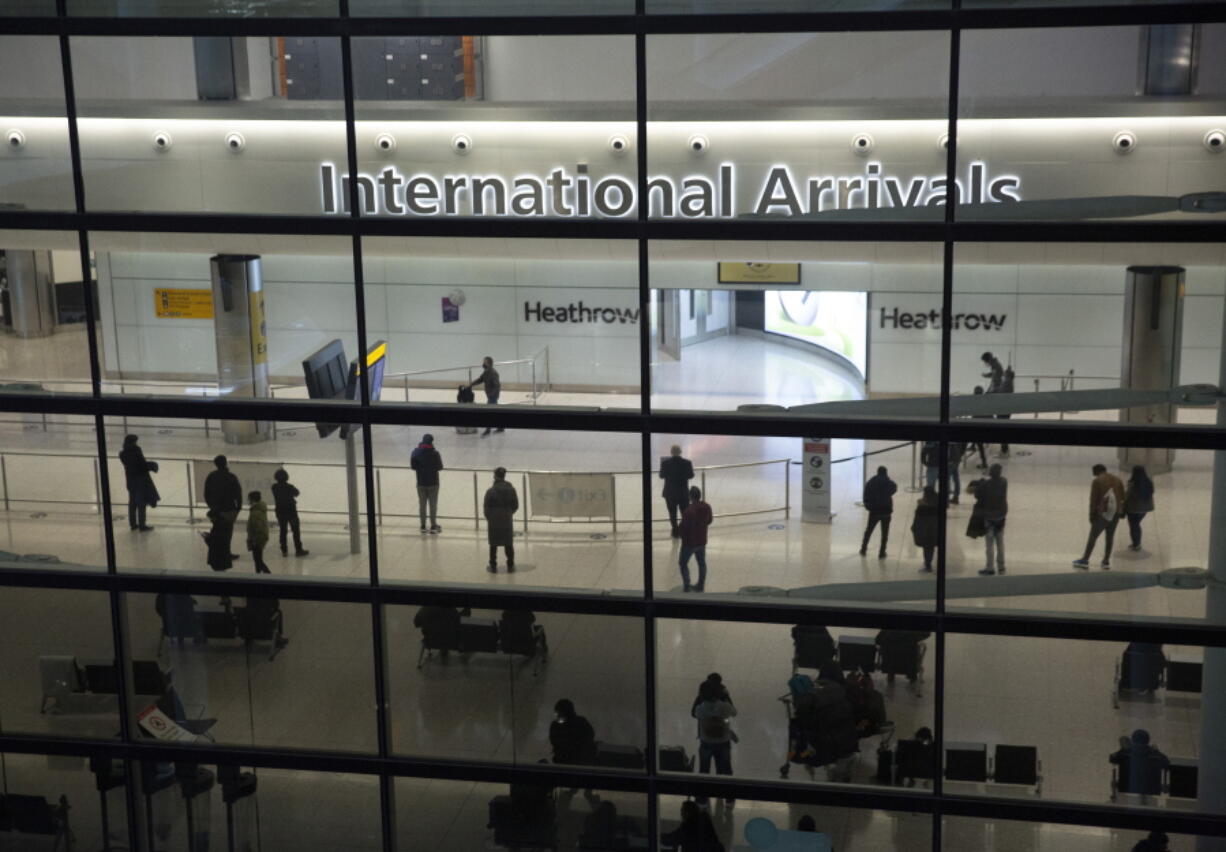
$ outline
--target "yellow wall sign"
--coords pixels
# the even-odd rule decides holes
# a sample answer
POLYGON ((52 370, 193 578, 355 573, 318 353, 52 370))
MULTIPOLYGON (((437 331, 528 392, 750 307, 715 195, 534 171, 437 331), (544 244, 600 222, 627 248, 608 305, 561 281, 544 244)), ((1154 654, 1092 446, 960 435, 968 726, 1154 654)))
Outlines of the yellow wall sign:
POLYGON ((154 288, 155 316, 159 318, 192 319, 210 319, 214 318, 212 291, 208 289, 186 289, 154 288))
POLYGON ((775 263, 753 262, 736 263, 720 262, 718 266, 718 282, 722 284, 747 283, 776 284, 800 284, 800 263, 775 263))

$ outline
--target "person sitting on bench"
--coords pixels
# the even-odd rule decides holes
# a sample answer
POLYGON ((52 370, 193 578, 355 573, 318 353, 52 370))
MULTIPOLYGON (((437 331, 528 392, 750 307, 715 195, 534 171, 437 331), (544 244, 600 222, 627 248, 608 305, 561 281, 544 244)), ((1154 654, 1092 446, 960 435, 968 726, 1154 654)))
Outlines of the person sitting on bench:
POLYGON ((1118 788, 1120 792, 1137 794, 1145 796, 1158 795, 1161 791, 1161 782, 1162 772, 1170 765, 1170 761, 1157 747, 1152 745, 1150 735, 1145 729, 1136 729, 1130 737, 1121 736, 1120 740, 1121 748, 1110 756, 1110 762, 1121 767, 1118 788))
POLYGON ((414 619, 414 625, 422 631, 424 649, 441 650, 443 656, 447 655, 449 649, 459 649, 459 632, 461 620, 461 612, 454 607, 435 605, 428 605, 419 609, 414 619))

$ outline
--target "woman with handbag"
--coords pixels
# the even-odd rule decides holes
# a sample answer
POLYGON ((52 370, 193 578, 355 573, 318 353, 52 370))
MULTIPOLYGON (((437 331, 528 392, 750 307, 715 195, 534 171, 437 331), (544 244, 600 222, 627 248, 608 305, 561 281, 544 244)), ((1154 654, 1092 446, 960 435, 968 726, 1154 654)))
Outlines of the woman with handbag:
POLYGON ((1002 476, 1001 464, 992 464, 988 476, 973 483, 967 489, 977 498, 967 532, 970 537, 984 536, 986 552, 986 566, 977 573, 987 576, 1005 573, 1004 538, 1005 522, 1008 510, 1007 497, 1008 480, 1002 476))
POLYGON ((147 462, 138 443, 138 435, 130 434, 124 437, 123 448, 118 456, 124 468, 126 485, 129 497, 128 508, 128 519, 131 530, 149 531, 154 528, 146 524, 146 510, 148 506, 156 507, 160 497, 150 474, 158 471, 157 462, 147 462))

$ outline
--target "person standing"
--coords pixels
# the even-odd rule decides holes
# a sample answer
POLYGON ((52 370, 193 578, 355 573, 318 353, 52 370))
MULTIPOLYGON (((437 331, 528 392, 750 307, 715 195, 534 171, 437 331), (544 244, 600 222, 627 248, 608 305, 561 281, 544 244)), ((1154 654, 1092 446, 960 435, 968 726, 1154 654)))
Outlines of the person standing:
MULTIPOLYGON (((990 394, 1013 393, 1014 374, 1012 368, 1007 368, 989 351, 982 354, 981 359, 989 371, 982 374, 989 382, 986 392, 990 394)), ((1001 455, 1009 455, 1009 444, 1001 443, 1001 455)), ((996 414, 996 419, 1010 419, 1011 414, 996 414)))
MULTIPOLYGON (((482 374, 468 387, 471 389, 479 384, 483 387, 488 405, 497 405, 501 390, 500 376, 495 368, 493 358, 485 355, 482 362, 482 374)), ((487 426, 481 437, 489 436, 491 427, 487 426)), ((493 431, 504 432, 504 427, 499 427, 493 431)))
POLYGON ((298 489, 289 483, 289 475, 283 468, 274 472, 274 483, 271 487, 275 508, 275 516, 279 526, 279 542, 281 554, 287 557, 287 531, 291 530, 295 549, 295 556, 302 557, 309 555, 309 551, 303 547, 301 539, 300 522, 296 506, 296 499, 300 493, 298 489))
MULTIPOLYGON (((956 506, 959 502, 960 483, 959 466, 965 450, 965 444, 950 443, 945 445, 946 449, 947 467, 950 483, 949 487, 948 502, 956 506)), ((936 492, 940 474, 940 443, 935 441, 925 441, 921 448, 921 462, 925 468, 925 484, 936 492)))
POLYGON ((152 479, 151 473, 158 472, 158 463, 146 461, 135 434, 125 435, 122 449, 118 456, 124 468, 126 486, 128 493, 128 517, 130 530, 149 531, 154 528, 146 524, 148 506, 155 507, 161 498, 152 479))
POLYGON ((1132 848, 1132 852, 1170 852, 1169 838, 1167 834, 1159 830, 1155 830, 1150 832, 1147 837, 1142 839, 1132 848))
POLYGON ((865 483, 862 502, 869 515, 859 554, 865 557, 872 532, 880 523, 881 533, 879 559, 885 559, 887 554, 888 535, 893 508, 892 498, 898 487, 888 476, 888 472, 886 466, 879 466, 876 475, 865 483))
MULTIPOLYGON (((985 442, 975 442, 972 446, 978 453, 980 461, 978 465, 978 469, 985 470, 988 468, 985 442)), ((975 396, 983 395, 985 391, 981 385, 976 385, 972 391, 975 396)), ((972 415, 972 419, 992 419, 991 414, 981 414, 979 415, 972 415)))
POLYGON ((484 494, 483 512, 487 523, 489 551, 488 571, 495 574, 497 570, 497 550, 500 545, 505 549, 508 572, 514 572, 513 517, 519 506, 518 497, 513 485, 506 481, 506 468, 499 467, 494 470, 494 483, 484 494))
POLYGON ((422 534, 428 533, 435 534, 441 532, 441 528, 437 523, 437 509, 439 486, 439 473, 443 468, 441 455, 433 444, 433 435, 426 433, 421 442, 411 453, 410 465, 416 476, 416 485, 419 502, 419 515, 422 534), (427 528, 427 509, 429 516, 429 528, 427 528))
POLYGON ((242 508, 242 490, 238 478, 229 470, 227 456, 219 455, 214 458, 215 469, 206 477, 204 485, 204 496, 213 525, 208 538, 208 564, 216 571, 228 570, 238 555, 231 552, 232 536, 237 517, 242 508))
POLYGON ((1089 560, 1099 535, 1105 531, 1105 552, 1100 566, 1104 569, 1109 569, 1115 531, 1124 508, 1125 492, 1123 482, 1116 476, 1108 472, 1105 465, 1097 464, 1092 467, 1094 478, 1091 483, 1089 510, 1090 531, 1083 556, 1072 563, 1075 568, 1089 569, 1089 560))
POLYGON ((1002 476, 1002 467, 998 462, 989 467, 989 476, 974 483, 973 492, 976 499, 975 511, 979 514, 983 522, 986 560, 984 569, 979 571, 980 575, 990 576, 998 573, 1003 575, 1006 571, 1005 558, 1004 532, 1008 507, 1007 498, 1008 480, 1002 476))
POLYGON ((681 544, 679 562, 684 592, 703 592, 705 588, 706 571, 705 548, 708 538, 707 529, 713 521, 713 514, 710 506, 702 498, 700 489, 693 485, 689 490, 689 504, 682 514, 680 525, 680 534, 681 544), (691 587, 688 565, 691 555, 695 556, 698 567, 698 582, 691 587))
POLYGON ((710 815, 697 801, 686 799, 680 806, 681 821, 678 828, 660 835, 661 846, 681 852, 725 852, 725 847, 719 838, 710 815))
POLYGON ((263 551, 269 541, 269 526, 267 510, 267 505, 262 499, 261 491, 253 491, 248 494, 249 505, 246 529, 246 542, 247 548, 252 554, 256 573, 271 573, 263 558, 263 551))
POLYGON ((1124 510, 1128 521, 1130 537, 1129 550, 1136 552, 1141 551, 1142 534, 1141 523, 1146 514, 1154 510, 1154 485, 1143 466, 1135 465, 1127 483, 1124 501, 1124 510))
POLYGON ((658 478, 665 480, 662 495, 666 503, 671 530, 672 538, 680 538, 678 515, 688 507, 688 482, 695 477, 691 460, 683 459, 681 446, 674 444, 670 449, 670 456, 661 462, 658 478))
MULTIPOLYGON (((731 746, 735 738, 729 721, 738 714, 736 708, 721 692, 718 686, 707 681, 700 688, 700 702, 693 712, 697 722, 700 762, 699 773, 708 774, 714 761, 716 775, 732 775, 731 746)), ((736 801, 732 798, 726 798, 725 803, 731 805, 736 801)), ((705 796, 697 799, 701 805, 706 803, 705 796)))
POLYGON ((922 570, 930 573, 933 569, 933 558, 939 539, 938 517, 940 512, 938 494, 932 485, 925 487, 921 498, 917 503, 911 529, 915 544, 922 549, 924 564, 922 570))

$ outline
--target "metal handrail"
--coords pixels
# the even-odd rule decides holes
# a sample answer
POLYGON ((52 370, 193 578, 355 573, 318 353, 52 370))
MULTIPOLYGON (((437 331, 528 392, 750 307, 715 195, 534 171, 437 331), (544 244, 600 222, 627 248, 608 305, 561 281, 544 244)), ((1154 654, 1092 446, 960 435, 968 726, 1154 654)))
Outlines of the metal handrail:
MULTIPOLYGON (((453 372, 461 370, 474 370, 483 366, 479 364, 473 365, 469 364, 454 367, 440 368, 392 373, 385 374, 385 379, 390 378, 402 378, 410 376, 444 372, 453 372)), ((494 366, 512 366, 524 364, 529 364, 533 362, 533 358, 520 359, 505 361, 498 361, 494 362, 494 366)))

